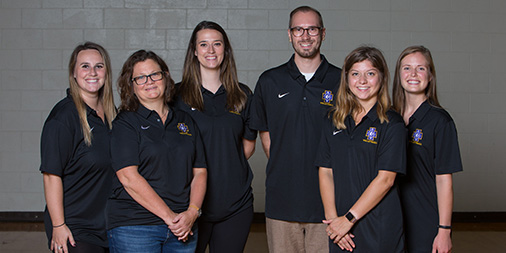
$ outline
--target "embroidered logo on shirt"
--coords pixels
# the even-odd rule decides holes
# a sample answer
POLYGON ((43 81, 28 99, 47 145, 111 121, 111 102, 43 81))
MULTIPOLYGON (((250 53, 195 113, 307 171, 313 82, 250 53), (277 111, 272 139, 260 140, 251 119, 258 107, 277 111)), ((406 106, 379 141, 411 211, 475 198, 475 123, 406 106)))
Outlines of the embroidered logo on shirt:
POLYGON ((242 115, 240 113, 236 111, 230 110, 229 112, 233 114, 240 115, 242 115))
POLYGON ((421 141, 423 137, 423 133, 421 129, 416 129, 411 136, 412 138, 413 139, 409 142, 422 146, 422 143, 419 142, 421 141))
POLYGON ((179 123, 178 122, 177 127, 180 132, 180 134, 191 136, 191 134, 189 132, 188 126, 184 123, 179 123))
POLYGON ((319 103, 321 104, 329 106, 332 106, 332 103, 334 96, 331 90, 325 90, 322 94, 322 99, 323 101, 319 103))
POLYGON ((279 100, 280 99, 290 94, 291 93, 287 92, 282 94, 280 92, 278 95, 279 100))
POLYGON ((334 132, 333 130, 333 135, 335 135, 343 131, 341 130, 335 130, 334 132))
POLYGON ((375 127, 370 127, 366 132, 365 137, 366 135, 366 139, 363 139, 363 141, 369 143, 376 144, 378 143, 374 140, 377 138, 377 132, 375 127))
POLYGON ((140 126, 142 130, 146 130, 150 128, 149 124, 148 126, 141 126, 143 125, 140 126))

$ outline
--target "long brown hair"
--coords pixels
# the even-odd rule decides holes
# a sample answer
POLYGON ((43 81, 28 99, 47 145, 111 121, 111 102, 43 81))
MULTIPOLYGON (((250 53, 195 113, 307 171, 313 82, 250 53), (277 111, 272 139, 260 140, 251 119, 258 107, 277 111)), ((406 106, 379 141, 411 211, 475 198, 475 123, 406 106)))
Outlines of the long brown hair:
POLYGON ((378 71, 380 76, 380 87, 377 96, 377 113, 381 123, 389 121, 386 112, 390 109, 391 104, 388 92, 389 73, 387 64, 381 51, 377 48, 366 46, 361 46, 354 50, 346 57, 342 68, 344 72, 341 76, 340 86, 337 95, 336 104, 334 105, 332 117, 334 125, 339 129, 346 129, 344 121, 347 116, 364 110, 356 97, 350 90, 348 76, 350 70, 354 64, 368 59, 378 71))
POLYGON ((402 115, 404 111, 404 108, 406 103, 406 99, 404 90, 401 84, 401 78, 400 74, 401 64, 402 60, 407 56, 411 54, 419 52, 425 57, 429 70, 429 82, 427 87, 425 90, 425 96, 427 97, 427 101, 432 105, 437 107, 441 107, 438 100, 437 95, 436 76, 436 72, 432 56, 430 51, 425 46, 418 45, 408 47, 404 50, 402 52, 397 60, 396 65, 395 74, 393 84, 393 108, 402 115))
POLYGON ((227 109, 233 111, 240 112, 244 109, 247 100, 247 96, 244 91, 240 88, 237 75, 236 65, 231 45, 227 35, 223 28, 217 23, 209 21, 202 21, 194 29, 189 42, 183 69, 183 74, 181 84, 178 90, 178 94, 185 103, 201 112, 204 108, 204 104, 201 89, 202 81, 201 79, 200 64, 195 53, 197 46, 197 33, 202 30, 207 29, 217 30, 222 35, 225 48, 224 57, 220 67, 220 79, 227 93, 227 109))
POLYGON ((112 129, 112 122, 116 115, 116 107, 115 107, 112 89, 112 74, 110 57, 105 49, 101 46, 92 42, 86 42, 77 46, 72 53, 68 65, 69 81, 70 93, 77 109, 81 127, 86 145, 91 146, 92 134, 90 127, 87 120, 87 115, 86 104, 80 95, 80 88, 74 76, 75 66, 76 68, 78 54, 82 51, 87 50, 95 50, 99 52, 104 62, 106 71, 105 76, 105 82, 103 86, 99 91, 99 100, 103 103, 104 112, 107 122, 108 127, 112 129))
POLYGON ((171 77, 169 71, 167 64, 158 55, 151 51, 139 50, 132 54, 125 62, 123 66, 117 82, 118 88, 120 94, 121 102, 119 109, 127 111, 135 111, 138 109, 140 101, 134 93, 133 85, 137 85, 132 80, 134 67, 136 63, 145 61, 150 59, 158 64, 164 74, 163 81, 165 81, 164 101, 167 105, 172 101, 174 93, 174 82, 171 77))

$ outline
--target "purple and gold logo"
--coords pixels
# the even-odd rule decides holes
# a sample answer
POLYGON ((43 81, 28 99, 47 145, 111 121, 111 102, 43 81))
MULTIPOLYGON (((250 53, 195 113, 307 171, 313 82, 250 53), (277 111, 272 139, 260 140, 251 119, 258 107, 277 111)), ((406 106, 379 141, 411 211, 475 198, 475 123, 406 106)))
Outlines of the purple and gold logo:
POLYGON ((423 136, 423 131, 420 129, 416 129, 411 136, 411 138, 412 138, 410 142, 418 145, 422 146, 422 143, 420 141, 422 140, 423 136))
POLYGON ((178 122, 177 127, 180 132, 180 134, 191 136, 190 132, 189 134, 189 129, 187 125, 184 123, 179 123, 178 122))
POLYGON ((366 132, 365 137, 367 138, 362 141, 369 143, 376 144, 378 143, 374 140, 376 139, 378 134, 376 128, 374 127, 370 127, 366 132))
POLYGON ((322 94, 322 102, 319 103, 328 106, 332 106, 332 103, 334 96, 331 90, 325 90, 322 94))

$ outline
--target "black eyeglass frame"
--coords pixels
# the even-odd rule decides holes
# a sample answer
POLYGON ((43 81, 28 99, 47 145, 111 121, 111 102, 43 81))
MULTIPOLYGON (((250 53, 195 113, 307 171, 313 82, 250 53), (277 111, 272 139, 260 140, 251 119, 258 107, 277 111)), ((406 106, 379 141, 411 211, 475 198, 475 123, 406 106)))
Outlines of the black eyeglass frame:
POLYGON ((292 35, 296 37, 300 37, 304 35, 304 33, 306 33, 310 36, 312 37, 320 35, 321 31, 325 28, 324 27, 312 26, 305 28, 297 26, 295 27, 293 27, 289 28, 290 31, 292 35), (315 29, 315 28, 317 29, 317 33, 316 34, 312 34, 310 33, 310 29, 315 29), (301 31, 303 32, 299 35, 296 34, 295 31, 301 31))
POLYGON ((165 71, 158 71, 153 73, 152 73, 148 75, 143 75, 135 77, 132 78, 131 81, 136 84, 139 85, 143 85, 147 83, 148 82, 148 78, 152 80, 154 82, 161 80, 165 77, 166 73, 165 71), (153 75, 154 76, 159 75, 157 74, 161 74, 159 79, 154 79, 153 75), (145 80, 144 82, 140 83, 137 81, 142 78, 146 79, 145 80))

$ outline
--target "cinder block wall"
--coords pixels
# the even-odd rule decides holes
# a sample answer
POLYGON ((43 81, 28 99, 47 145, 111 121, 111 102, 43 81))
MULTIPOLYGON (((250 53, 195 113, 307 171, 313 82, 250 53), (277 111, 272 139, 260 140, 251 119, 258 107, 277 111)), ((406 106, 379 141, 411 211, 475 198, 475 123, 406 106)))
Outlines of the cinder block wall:
MULTIPOLYGON (((41 211, 44 206, 42 178, 39 172, 39 138, 43 123, 53 105, 63 97, 67 86, 67 64, 72 49, 79 43, 88 40, 102 44, 111 53, 114 77, 129 54, 141 48, 155 51, 166 60, 175 81, 180 81, 185 51, 192 29, 200 20, 211 20, 223 25, 231 38, 238 66, 240 80, 253 88, 261 72, 286 61, 293 52, 287 38, 288 15, 291 10, 300 5, 310 4, 322 12, 327 32, 322 51, 332 63, 340 66, 346 54, 360 44, 372 44, 383 50, 392 69, 399 53, 406 47, 413 44, 423 44, 432 50, 438 72, 440 100, 453 116, 458 127, 465 172, 455 175, 455 211, 506 211, 506 176, 503 159, 506 148, 506 89, 504 63, 506 56, 506 2, 502 0, 434 0, 423 1, 403 0, 321 0, 307 1, 285 0, 0 0, 0 211, 41 211)), ((260 145, 257 145, 257 152, 250 160, 254 173, 255 211, 264 212, 264 200, 265 159, 260 145)))

